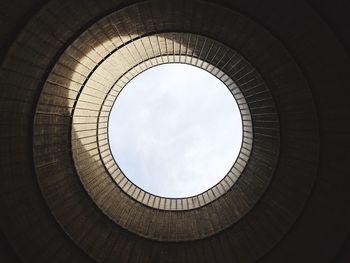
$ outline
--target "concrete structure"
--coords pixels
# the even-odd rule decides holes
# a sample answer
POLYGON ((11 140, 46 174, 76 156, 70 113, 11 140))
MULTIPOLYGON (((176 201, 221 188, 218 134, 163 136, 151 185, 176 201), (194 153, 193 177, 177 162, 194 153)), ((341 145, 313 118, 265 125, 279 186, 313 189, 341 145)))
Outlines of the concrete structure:
POLYGON ((350 36, 347 31, 349 5, 340 1, 265 1, 215 0, 120 1, 116 0, 24 1, 3 1, 0 31, 5 36, 0 44, 1 179, 0 190, 1 262, 319 262, 348 262, 350 254, 349 235, 350 231, 349 190, 350 126, 348 122, 350 105, 348 86, 350 78, 350 36), (149 67, 168 62, 188 63, 203 68, 220 78, 228 87, 237 100, 243 117, 244 141, 238 160, 230 172, 218 185, 195 197, 174 199, 156 197, 135 186, 122 174, 111 156, 107 139, 108 114, 117 95, 128 80, 149 67))

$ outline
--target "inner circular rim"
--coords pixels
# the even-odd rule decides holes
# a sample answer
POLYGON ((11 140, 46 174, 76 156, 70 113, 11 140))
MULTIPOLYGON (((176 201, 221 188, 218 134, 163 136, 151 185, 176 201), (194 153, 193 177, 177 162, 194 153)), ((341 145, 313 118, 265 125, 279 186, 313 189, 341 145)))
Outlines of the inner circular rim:
MULTIPOLYGON (((146 69, 135 76, 128 81, 121 90, 118 95, 115 99, 108 115, 108 134, 107 134, 110 151, 114 161, 126 178, 136 186, 141 189, 148 194, 162 198, 177 199, 188 198, 196 196, 204 193, 213 187, 219 184, 227 175, 235 164, 240 153, 243 141, 244 136, 243 129, 244 125, 241 112, 238 105, 237 101, 235 97, 224 82, 219 78, 207 70, 206 70, 201 67, 187 63, 175 62, 171 62, 169 63, 164 63, 155 65, 146 69), (137 179, 137 175, 127 175, 126 171, 128 170, 125 165, 120 166, 122 163, 120 156, 123 154, 118 154, 117 146, 112 147, 111 142, 114 142, 111 139, 111 117, 113 110, 115 115, 118 110, 116 103, 117 104, 121 94, 125 95, 126 89, 136 88, 140 89, 140 87, 133 86, 129 86, 136 78, 145 73, 149 70, 166 65, 180 65, 185 66, 184 70, 188 67, 194 67, 196 71, 197 69, 204 72, 193 72, 193 74, 207 74, 210 78, 214 78, 217 83, 214 83, 214 89, 220 90, 221 96, 224 97, 232 96, 230 102, 226 101, 225 103, 230 109, 229 117, 236 119, 239 115, 239 119, 229 121, 234 123, 234 126, 239 122, 239 127, 240 131, 238 135, 237 142, 233 140, 230 144, 231 151, 230 154, 225 154, 225 158, 227 160, 225 166, 225 172, 221 171, 220 170, 220 174, 215 176, 210 182, 206 184, 196 191, 191 190, 191 191, 188 190, 182 194, 173 194, 174 189, 168 189, 170 187, 165 187, 167 189, 164 194, 158 193, 161 191, 151 191, 152 186, 147 187, 144 182, 140 184, 145 175, 141 176, 139 182, 137 179), (230 157, 226 157, 226 156, 230 155, 230 157)), ((194 185, 200 181, 198 180, 203 180, 211 174, 213 174, 213 171, 208 173, 202 178, 198 178, 190 181, 190 185, 194 185)), ((235 127, 231 127, 230 126, 229 133, 233 135, 233 132, 235 127)), ((134 100, 137 99, 137 95, 133 94, 132 101, 136 101, 134 100)), ((225 147, 222 144, 219 152, 223 151, 225 147)), ((205 88, 208 90, 214 90, 211 86, 205 88)), ((207 163, 202 161, 200 168, 207 163)), ((163 185, 170 179, 166 178, 167 181, 163 181, 163 185)), ((214 171, 219 167, 216 164, 214 171)), ((120 123, 121 120, 119 116, 119 120, 116 120, 120 123)), ((185 184, 184 182, 181 186, 181 189, 185 184)), ((207 115, 206 112, 210 109, 206 109, 205 115, 207 115)), ((174 70, 172 69, 162 69, 165 70, 174 70)), ((196 92, 200 92, 200 90, 196 90, 196 92)), ((118 123, 113 125, 118 126, 118 123)), ((158 78, 156 75, 154 79, 158 78)), ((179 170, 175 173, 178 174, 179 170)), ((157 178, 161 175, 158 174, 157 178)), ((189 109, 185 109, 186 112, 189 109)), ((208 146, 208 143, 204 144, 208 146)), ((206 168, 201 170, 207 170, 206 168)), ((189 173, 188 176, 192 176, 189 173)), ((197 176, 201 176, 198 173, 197 176)), ((209 101, 211 99, 208 97, 209 101)), ((155 181, 158 181, 156 178, 155 181)), ((140 86, 141 84, 137 85, 140 86)), ((217 133, 218 131, 214 132, 217 133)))
MULTIPOLYGON (((172 55, 170 61, 168 55, 162 55, 156 57, 150 58, 138 64, 133 68, 131 68, 121 77, 117 80, 107 95, 105 100, 113 98, 113 104, 106 107, 102 103, 101 110, 104 108, 108 109, 108 117, 118 95, 127 83, 137 75, 150 68, 158 65, 170 63, 180 63, 187 64, 198 67, 206 71, 221 80, 229 90, 237 103, 241 115, 243 131, 243 137, 240 152, 231 169, 221 181, 209 189, 199 194, 193 196, 181 198, 162 197, 155 195, 143 190, 128 179, 117 164, 110 150, 109 140, 107 134, 108 156, 103 158, 100 147, 98 148, 102 160, 110 176, 116 183, 121 190, 136 201, 149 207, 161 210, 177 211, 180 210, 190 210, 198 208, 208 204, 214 201, 226 193, 238 180, 249 160, 253 143, 253 132, 252 121, 249 108, 244 96, 235 82, 225 73, 215 66, 199 58, 192 62, 192 57, 187 55, 172 55), (110 165, 110 158, 114 164, 110 165), (114 91, 117 95, 111 96, 114 91), (191 63, 187 61, 191 57, 191 63)), ((105 129, 98 128, 98 143, 103 144, 105 139, 101 139, 99 135, 103 138, 105 129)), ((106 132, 108 135, 108 126, 107 124, 106 132)), ((101 121, 99 119, 98 125, 101 121)))
MULTIPOLYGON (((118 45, 113 53, 107 52, 104 57, 91 64, 92 69, 85 78, 75 72, 85 72, 79 63, 71 65, 72 80, 67 80, 68 88, 67 98, 75 97, 75 102, 70 112, 70 104, 64 105, 71 119, 67 124, 71 132, 69 136, 75 173, 84 190, 104 215, 125 229, 138 235, 157 240, 177 241, 182 240, 191 240, 209 236, 231 225, 245 215, 261 196, 271 178, 272 170, 265 169, 266 163, 272 168, 276 157, 273 149, 279 145, 278 127, 270 133, 270 126, 260 121, 262 128, 258 127, 258 133, 253 132, 252 119, 259 115, 259 120, 271 119, 270 111, 275 109, 268 88, 260 75, 249 62, 236 51, 215 40, 196 34, 176 32, 164 33, 151 32, 145 36, 134 36, 126 45, 118 45), (108 116, 108 106, 114 101, 105 102, 112 87, 125 74, 131 69, 135 72, 141 72, 144 68, 137 66, 151 57, 154 63, 161 61, 181 61, 204 67, 222 79, 237 96, 243 96, 221 72, 224 72, 237 83, 245 96, 238 99, 241 104, 245 99, 249 105, 242 105, 241 111, 248 135, 243 143, 242 170, 237 173, 240 177, 235 186, 222 184, 220 188, 212 188, 204 194, 190 199, 161 199, 150 195, 132 186, 119 172, 108 150, 106 121, 108 116), (213 211, 224 213, 218 222, 215 216, 211 219, 213 229, 208 229, 199 221, 192 225, 191 220, 208 214, 213 211), (104 69, 113 74, 107 86, 97 91, 92 87, 104 69), (272 150, 261 150, 262 143, 258 136, 262 133, 268 135, 272 134, 273 140, 268 143, 272 150), (113 64, 123 61, 131 51, 141 56, 121 64, 120 70, 114 71, 113 64), (262 95, 264 108, 257 108, 255 97, 250 95, 257 92, 262 95), (136 225, 134 219, 146 217, 150 219, 148 225, 136 225), (173 224, 180 215, 184 219, 189 220, 189 224, 179 225, 173 224), (262 176, 252 172, 251 166, 262 168, 262 176), (165 228, 158 229, 159 222, 169 222, 165 228), (256 191, 255 195, 241 196, 242 190, 248 193, 256 191), (155 52, 150 48, 154 43, 160 49, 155 52), (97 103, 93 106, 86 104, 86 100, 97 103), (247 202, 234 202, 241 197, 247 202), (256 158, 263 151, 263 158, 256 158), (267 112, 269 117, 259 114, 267 112), (160 54, 166 56, 158 60, 160 54), (91 101, 98 96, 99 101, 91 101), (251 148, 254 138, 254 149, 251 148), (217 71, 212 65, 221 70, 217 71), (258 184, 251 184, 252 180, 258 184), (197 233, 203 233, 199 237, 197 233)), ((48 114, 61 112, 60 108, 56 110, 55 105, 56 100, 52 100, 53 107, 46 107, 47 99, 58 98, 42 92, 40 105, 36 108, 48 114)), ((42 131, 49 135, 52 126, 39 126, 44 121, 48 122, 47 117, 39 111, 36 114, 35 130, 42 131)), ((54 67, 53 73, 45 84, 45 88, 51 89, 53 81, 61 81, 53 74, 60 73, 62 69, 54 67)), ((36 169, 40 172, 45 163, 35 155, 36 169)), ((48 188, 41 180, 45 181, 47 177, 40 173, 38 177, 43 189, 48 188)), ((59 91, 65 91, 67 87, 58 82, 54 87, 59 91)), ((68 191, 64 188, 53 188, 54 192, 68 191)), ((83 58, 90 56, 96 58, 97 54, 87 53, 83 58)), ((55 144, 51 145, 52 153, 56 153, 55 144)), ((78 43, 85 44, 84 39, 79 39, 78 43)), ((278 123, 278 119, 272 114, 272 119, 278 123)), ((57 155, 58 161, 62 158, 59 151, 57 155)), ((59 170, 54 175, 60 178, 59 170)), ((47 200, 50 201, 49 197, 44 193, 47 200)))

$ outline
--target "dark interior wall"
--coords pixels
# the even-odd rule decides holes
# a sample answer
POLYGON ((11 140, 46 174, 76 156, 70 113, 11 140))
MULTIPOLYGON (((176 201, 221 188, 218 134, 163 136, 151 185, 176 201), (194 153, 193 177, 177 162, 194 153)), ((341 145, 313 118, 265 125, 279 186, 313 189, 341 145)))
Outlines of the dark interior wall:
MULTIPOLYGON (((44 7, 48 0, 5 0, 0 2, 0 65, 4 57, 22 29, 39 10, 44 7)), ((16 248, 13 247, 8 236, 6 236, 5 231, 1 230, 0 233, 0 262, 12 263, 22 262, 23 258, 16 252, 16 248)), ((7 125, 12 125, 7 122, 8 118, 4 116, 5 112, 1 112, 0 115, 1 122, 0 129, 6 129, 7 125)), ((48 224, 53 224, 54 228, 59 229, 58 225, 51 217, 50 211, 45 206, 44 202, 42 200, 42 206, 45 207, 47 219, 48 217, 52 221, 48 224)), ((62 232, 60 237, 67 242, 71 242, 69 238, 62 232)), ((31 170, 27 170, 28 177, 34 176, 31 170)), ((5 175, 4 168, 2 167, 0 172, 0 176, 5 175)), ((0 213, 2 219, 7 218, 7 214, 0 213)), ((24 235, 33 235, 34 237, 32 230, 30 230, 24 235)), ((85 262, 90 262, 91 258, 85 257, 85 262)), ((35 185, 36 190, 39 195, 39 188, 35 185)), ((0 159, 4 159, 4 155, 0 155, 0 159)), ((2 86, 0 83, 0 91, 3 91, 2 86)), ((74 247, 73 242, 70 246, 74 247)), ((41 202, 40 197, 38 202, 41 202)), ((84 257, 81 252, 82 257, 84 257)), ((77 258, 78 261, 79 256, 77 258)))
POLYGON ((347 239, 340 248, 338 253, 336 257, 334 258, 334 262, 339 263, 345 263, 350 262, 350 237, 347 238, 347 239))
MULTIPOLYGON (((341 85, 344 89, 338 89, 336 94, 329 94, 330 99, 339 101, 339 108, 335 111, 325 108, 328 102, 322 101, 318 106, 319 111, 322 116, 324 127, 322 131, 323 146, 321 150, 326 153, 321 159, 321 166, 331 162, 330 169, 324 169, 325 173, 316 183, 315 188, 305 208, 304 212, 285 238, 260 261, 265 262, 296 262, 301 254, 306 255, 305 262, 312 262, 312 255, 318 253, 326 255, 323 262, 329 262, 329 258, 333 258, 333 262, 348 262, 350 255, 348 232, 348 227, 342 227, 347 224, 343 221, 350 217, 348 206, 350 202, 346 189, 349 185, 349 180, 347 164, 350 158, 349 148, 345 149, 344 145, 350 146, 350 125, 347 120, 349 119, 348 96, 347 85, 341 85), (336 235, 338 237, 331 247, 324 247, 322 241, 326 239, 333 239, 336 235), (332 132, 331 124, 342 132, 332 132), (332 145, 326 138, 334 137, 332 145), (344 112, 340 117, 338 113, 339 109, 344 112), (336 224, 334 218, 343 224, 336 224), (323 219, 317 222, 317 218, 323 219)), ((350 16, 350 2, 345 0, 330 0, 326 1, 308 0, 307 2, 329 27, 338 40, 338 44, 348 52, 338 51, 338 56, 343 56, 344 62, 344 72, 336 72, 339 83, 343 82, 342 76, 350 74, 348 66, 350 50, 350 36, 349 32, 350 16)), ((40 0, 22 1, 17 0, 13 1, 1 1, 0 6, 0 60, 25 23, 44 5, 46 1, 40 0)), ((1 252, 1 262, 18 262, 16 254, 7 241, 7 237, 2 233, 0 237, 1 252)), ((329 91, 313 89, 323 101, 329 91)), ((334 79, 325 75, 322 81, 329 82, 331 88, 334 79)), ((325 57, 332 56, 332 52, 325 53, 325 57)))
POLYGON ((24 0, 19 0, 9 1, 5 0, 0 2, 0 56, 0 60, 5 53, 7 49, 11 44, 23 26, 25 26, 28 21, 48 0, 32 0, 28 1, 24 0))
POLYGON ((336 35, 339 40, 347 51, 350 54, 350 44, 349 23, 349 18, 350 2, 346 0, 336 0, 332 1, 326 0, 321 1, 313 0, 307 0, 308 4, 316 11, 329 26, 336 35))
POLYGON ((17 263, 21 262, 19 258, 17 256, 15 252, 8 241, 3 232, 1 230, 0 235, 0 261, 3 262, 13 263, 17 263))
POLYGON ((350 185, 349 171, 347 167, 350 157, 350 126, 348 122, 350 110, 348 105, 349 95, 348 82, 346 78, 350 73, 348 66, 350 50, 349 18, 348 14, 350 10, 349 1, 338 0, 334 1, 318 1, 308 0, 308 4, 319 16, 336 37, 338 42, 333 45, 327 45, 328 39, 324 39, 324 43, 320 42, 318 46, 314 46, 315 49, 326 47, 323 52, 325 58, 332 62, 328 64, 322 62, 324 58, 319 58, 315 67, 315 74, 319 75, 322 82, 327 83, 328 88, 320 89, 320 85, 314 85, 313 93, 320 98, 317 105, 320 118, 321 134, 321 155, 319 173, 314 189, 302 214, 288 234, 280 243, 263 258, 261 262, 294 262, 299 260, 298 255, 302 254, 306 263, 313 261, 313 255, 318 254, 323 262, 348 262, 350 257, 348 220, 350 199, 346 189, 350 185), (336 109, 330 105, 330 101, 337 101, 336 109), (334 64, 343 65, 335 71, 334 64), (323 240, 335 240, 326 245, 323 240), (324 75, 322 68, 327 68, 328 73, 324 75), (333 89, 335 85, 339 89, 333 89))
MULTIPOLYGON (((48 0, 32 0, 28 1, 24 0, 14 0, 12 1, 0 1, 0 62, 7 51, 11 44, 17 36, 23 26, 25 26, 28 21, 48 0)), ((10 243, 5 235, 1 229, 0 234, 0 262, 16 263, 21 262, 15 251, 12 247, 10 243)))

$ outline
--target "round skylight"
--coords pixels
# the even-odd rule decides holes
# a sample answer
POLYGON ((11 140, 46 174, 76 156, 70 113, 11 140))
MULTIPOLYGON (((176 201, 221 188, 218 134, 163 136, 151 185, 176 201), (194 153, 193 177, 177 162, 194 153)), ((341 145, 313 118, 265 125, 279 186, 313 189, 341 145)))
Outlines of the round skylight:
POLYGON ((109 116, 108 133, 110 147, 115 161, 128 179, 143 190, 157 196, 175 198, 181 198, 193 196, 204 192, 218 183, 225 177, 235 162, 240 150, 242 142, 242 121, 240 111, 234 97, 226 86, 217 78, 203 69, 187 64, 172 63, 155 66, 141 73, 134 78, 123 88, 115 102, 109 116))

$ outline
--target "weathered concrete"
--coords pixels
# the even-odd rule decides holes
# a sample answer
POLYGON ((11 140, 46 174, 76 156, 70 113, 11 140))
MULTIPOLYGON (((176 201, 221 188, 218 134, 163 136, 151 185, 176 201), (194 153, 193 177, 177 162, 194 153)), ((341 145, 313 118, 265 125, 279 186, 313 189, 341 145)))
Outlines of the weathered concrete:
MULTIPOLYGON (((70 113, 60 107, 51 107, 58 115, 35 120, 51 133, 44 136, 38 129, 33 132, 33 122, 37 99, 49 73, 59 57, 74 39, 89 26, 105 15, 124 5, 110 1, 52 1, 38 12, 22 30, 2 61, 0 73, 1 89, 0 102, 1 120, 1 150, 2 183, 0 187, 1 225, 16 254, 23 260, 34 262, 62 261, 85 262, 91 258, 101 261, 164 262, 208 262, 251 261, 270 251, 263 260, 267 262, 330 261, 335 255, 349 232, 349 193, 348 189, 349 129, 349 97, 347 92, 350 74, 349 57, 328 27, 308 5, 295 1, 216 1, 229 8, 221 13, 216 12, 214 7, 200 9, 201 3, 184 1, 153 3, 155 9, 159 3, 158 12, 150 13, 148 8, 140 9, 141 16, 132 17, 140 21, 147 21, 147 30, 155 30, 162 25, 170 31, 173 24, 161 24, 163 18, 181 22, 178 32, 190 27, 192 33, 200 32, 221 42, 242 54, 261 74, 271 91, 279 114, 281 138, 280 158, 272 182, 261 199, 246 216, 236 224, 214 236, 194 242, 170 243, 157 242, 139 237, 121 228, 105 217, 84 190, 75 174, 71 153, 66 151, 70 146, 69 136, 70 131, 64 128, 70 121, 70 113), (41 154, 41 176, 51 183, 44 186, 45 180, 40 180, 40 192, 33 163, 32 146, 41 154), (245 14, 254 20, 256 24, 237 20, 229 22, 232 17, 230 9, 245 14), (54 162, 57 155, 63 160, 56 170, 44 165, 54 162), (54 153, 46 148, 46 143, 54 144, 59 142, 54 153), (172 13, 176 5, 181 5, 186 12, 172 13), (55 195, 58 188, 66 189, 67 196, 55 195), (33 145, 33 136, 43 138, 33 145), (62 177, 50 177, 59 173, 62 177), (268 29, 260 31, 261 26, 268 29)), ((47 105, 67 105, 67 98, 48 97, 47 105)), ((67 76, 67 69, 57 67, 63 77, 67 76)), ((213 221, 223 215, 211 213, 213 221)), ((266 138, 262 136, 253 140, 266 142, 266 138)), ((79 81, 84 82, 88 68, 79 81)), ((255 134, 259 134, 259 126, 255 124, 255 134)), ((255 108, 262 106, 257 99, 255 108)), ((58 90, 52 86, 52 94, 58 90)), ((254 195, 255 191, 244 194, 254 195)), ((106 46, 107 54, 111 47, 106 46)))

